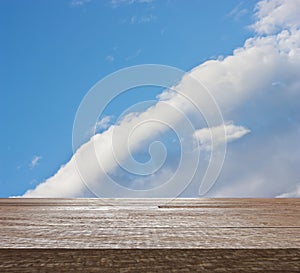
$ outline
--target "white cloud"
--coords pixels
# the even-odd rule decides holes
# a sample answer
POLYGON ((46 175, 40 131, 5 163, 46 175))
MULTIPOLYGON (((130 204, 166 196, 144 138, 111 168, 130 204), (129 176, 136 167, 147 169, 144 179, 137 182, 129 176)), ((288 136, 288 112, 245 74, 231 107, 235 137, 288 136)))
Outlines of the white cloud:
POLYGON ((35 155, 32 159, 29 165, 30 168, 32 169, 36 167, 39 163, 42 158, 42 156, 39 156, 35 155))
POLYGON ((92 0, 73 0, 70 2, 71 6, 78 7, 78 6, 82 6, 90 2, 92 0))
MULTIPOLYGON (((149 23, 154 21, 158 18, 152 14, 148 14, 150 15, 138 16, 132 16, 128 22, 131 24, 136 24, 149 23)), ((126 22, 128 20, 124 21, 126 22)))
POLYGON ((141 49, 137 49, 135 53, 132 55, 126 57, 126 61, 129 61, 136 58, 141 54, 142 50, 141 49))
MULTIPOLYGON (((257 33, 254 37, 246 40, 243 47, 235 49, 233 54, 223 59, 207 61, 193 69, 189 75, 202 81, 211 92, 220 107, 225 118, 234 122, 226 125, 226 132, 229 142, 239 138, 250 132, 244 125, 252 129, 248 137, 229 146, 224 168, 217 184, 209 193, 210 196, 261 196, 272 197, 280 195, 296 185, 294 181, 299 181, 300 147, 299 148, 300 122, 299 106, 300 98, 300 38, 299 21, 294 14, 300 14, 299 1, 285 1, 273 0, 259 2, 256 9, 257 22, 253 25, 257 33)), ((151 119, 159 119, 163 117, 167 124, 180 128, 182 117, 177 113, 172 111, 172 107, 183 111, 193 120, 199 120, 194 108, 177 94, 167 91, 163 92, 156 105, 141 113, 127 116, 119 123, 109 127, 107 131, 97 134, 88 142, 80 147, 70 161, 53 176, 32 190, 25 193, 25 197, 63 197, 86 196, 88 193, 80 177, 85 176, 93 186, 106 190, 105 173, 115 174, 120 163, 130 166, 131 162, 127 147, 134 152, 145 149, 148 143, 168 130, 161 123, 142 122, 151 119), (75 159, 79 160, 84 167, 81 175, 77 173, 75 159), (143 124, 139 130, 135 130, 128 143, 126 137, 138 124, 143 124), (102 171, 98 168, 97 160, 102 164, 102 171), (119 162, 116 162, 114 153, 118 154, 119 162), (95 149, 97 158, 92 158, 95 149)), ((184 92, 198 94, 185 76, 176 87, 184 92)), ((194 135, 209 145, 208 129, 199 129, 194 135)), ((188 196, 198 196, 196 186, 185 191, 188 196)), ((150 175, 145 182, 152 184, 150 175)), ((206 101, 204 97, 202 101, 205 107, 206 101)), ((218 132, 218 126, 212 129, 218 132)), ((157 180, 159 176, 151 176, 157 180)), ((159 163, 154 162, 153 168, 159 163)), ((138 185, 141 180, 135 180, 138 185)))
POLYGON ((238 20, 243 16, 249 12, 246 8, 243 8, 243 4, 245 3, 241 2, 235 6, 227 15, 228 17, 232 17, 236 20, 238 20))
POLYGON ((100 131, 108 129, 112 124, 112 122, 113 116, 104 116, 101 120, 97 121, 96 125, 95 126, 95 131, 99 131, 100 129, 100 131))
POLYGON ((85 187, 78 174, 74 162, 74 158, 72 158, 66 165, 62 166, 56 174, 42 183, 38 185, 35 189, 29 190, 25 193, 24 197, 79 197, 85 195, 85 187))
POLYGON ((300 184, 298 184, 293 191, 281 194, 276 197, 280 198, 300 198, 300 184))
POLYGON ((257 3, 256 12, 257 21, 253 24, 253 28, 260 34, 273 34, 282 30, 285 29, 299 28, 299 12, 300 0, 264 0, 257 3))
POLYGON ((250 130, 242 126, 235 126, 234 124, 228 123, 230 124, 225 124, 223 129, 223 125, 218 126, 210 128, 203 128, 195 131, 194 135, 195 139, 199 141, 200 145, 200 149, 207 150, 205 151, 210 151, 212 147, 212 135, 211 131, 214 131, 215 135, 216 135, 215 140, 214 147, 218 147, 218 146, 226 141, 231 142, 240 138, 249 133, 250 133, 250 130), (224 129, 226 133, 226 139, 224 139, 223 134, 222 135, 224 129))
POLYGON ((111 0, 110 2, 112 6, 113 7, 115 8, 120 6, 123 5, 128 5, 137 4, 135 3, 140 4, 148 4, 152 2, 154 2, 154 0, 111 0))
POLYGON ((111 55, 107 55, 105 59, 106 61, 110 63, 113 62, 114 62, 115 58, 111 55))

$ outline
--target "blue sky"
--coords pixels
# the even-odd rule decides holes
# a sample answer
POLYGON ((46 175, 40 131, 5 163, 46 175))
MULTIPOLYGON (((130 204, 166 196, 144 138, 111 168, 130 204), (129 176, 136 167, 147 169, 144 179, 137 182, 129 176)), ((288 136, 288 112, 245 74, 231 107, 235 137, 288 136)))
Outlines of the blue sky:
MULTIPOLYGON (((98 80, 119 69, 132 65, 152 63, 170 65, 188 71, 207 61, 216 59, 220 56, 232 55, 236 48, 242 47, 248 38, 259 35, 249 27, 255 21, 253 9, 258 1, 220 0, 162 1, 129 1, 63 0, 33 1, 1 0, 0 4, 1 60, 0 72, 1 116, 2 132, 0 136, 1 147, 0 170, 0 197, 20 195, 54 175, 61 166, 69 161, 72 155, 72 127, 77 108, 85 94, 98 80)), ((149 99, 155 99, 162 89, 153 88, 137 90, 112 103, 105 114, 116 117, 133 103, 149 99)), ((236 111, 228 114, 228 120, 234 120, 240 125, 249 116, 247 112, 236 111)), ((298 124, 296 106, 281 110, 298 124)), ((262 124, 259 116, 248 121, 244 128, 258 127, 262 124)), ((262 191, 262 195, 275 195, 283 193, 278 191, 270 193, 262 191)), ((296 159, 289 164, 290 169, 299 162, 296 159)), ((243 143, 236 143, 237 148, 243 149, 243 143)), ((263 136, 266 127, 257 133, 263 136)), ((256 103, 257 95, 248 107, 256 103)), ((293 190, 294 180, 289 186, 289 190, 293 190)), ((229 158, 234 158, 236 154, 229 154, 229 158)))

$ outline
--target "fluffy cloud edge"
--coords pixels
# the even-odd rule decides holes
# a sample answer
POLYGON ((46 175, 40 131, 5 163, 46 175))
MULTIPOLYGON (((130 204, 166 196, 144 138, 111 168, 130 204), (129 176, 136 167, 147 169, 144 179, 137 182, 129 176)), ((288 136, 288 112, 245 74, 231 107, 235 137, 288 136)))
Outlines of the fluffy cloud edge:
POLYGON ((300 198, 300 182, 295 188, 295 189, 289 192, 284 193, 277 196, 275 197, 280 198, 300 198))

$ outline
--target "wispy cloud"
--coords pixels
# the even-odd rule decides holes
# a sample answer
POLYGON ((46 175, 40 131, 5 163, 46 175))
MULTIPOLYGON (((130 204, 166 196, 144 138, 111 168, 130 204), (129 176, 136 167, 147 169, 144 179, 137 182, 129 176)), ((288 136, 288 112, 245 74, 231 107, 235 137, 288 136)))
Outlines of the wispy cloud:
POLYGON ((138 3, 139 4, 148 4, 154 2, 154 0, 111 0, 110 2, 112 7, 116 8, 117 7, 121 6, 122 5, 130 5, 138 3))
POLYGON ((210 151, 212 146, 212 134, 213 132, 215 136, 215 140, 214 147, 217 147, 221 145, 224 141, 231 142, 240 138, 241 138, 247 134, 250 133, 250 130, 242 126, 237 126, 232 123, 229 123, 225 125, 223 130, 223 125, 215 127, 209 128, 203 128, 195 131, 194 136, 195 139, 200 142, 200 146, 199 148, 203 150, 210 151), (224 129, 225 129, 226 135, 226 139, 224 139, 222 134, 224 129))
POLYGON ((70 3, 71 6, 76 7, 82 6, 90 2, 92 0, 72 0, 70 3))
POLYGON ((107 55, 105 58, 106 62, 110 63, 114 62, 115 59, 114 56, 110 55, 107 55))
POLYGON ((132 55, 127 56, 125 59, 127 61, 129 61, 136 58, 141 54, 142 50, 141 49, 137 49, 135 53, 132 55))
POLYGON ((157 17, 151 14, 150 15, 140 16, 132 16, 129 21, 130 24, 136 24, 149 23, 154 21, 158 18, 157 17))
POLYGON ((105 130, 109 128, 112 124, 113 119, 114 117, 110 115, 108 116, 106 116, 101 119, 102 120, 97 121, 96 125, 95 126, 95 131, 97 132, 105 130))
POLYGON ((39 163, 42 158, 42 156, 35 155, 32 159, 29 165, 30 169, 34 169, 39 163))
POLYGON ((154 14, 150 14, 148 15, 134 15, 128 18, 123 19, 121 22, 124 24, 132 24, 130 25, 139 24, 145 24, 155 22, 157 20, 157 16, 153 15, 154 14))
POLYGON ((238 20, 246 14, 249 13, 248 9, 244 8, 243 9, 244 2, 241 2, 233 8, 227 15, 227 17, 231 17, 235 19, 236 20, 238 20))
POLYGON ((164 35, 166 31, 166 27, 162 28, 160 32, 161 36, 165 36, 164 35))

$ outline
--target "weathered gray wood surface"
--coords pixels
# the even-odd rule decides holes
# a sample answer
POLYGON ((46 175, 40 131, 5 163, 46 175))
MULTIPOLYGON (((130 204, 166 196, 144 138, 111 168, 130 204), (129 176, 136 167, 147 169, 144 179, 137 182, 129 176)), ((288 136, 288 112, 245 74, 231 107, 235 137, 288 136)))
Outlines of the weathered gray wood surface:
POLYGON ((294 248, 300 247, 300 199, 178 199, 168 202, 164 199, 158 200, 133 200, 119 199, 113 200, 85 199, 0 199, 0 247, 5 248, 100 248, 294 248))
POLYGON ((300 272, 300 199, 177 199, 173 200, 157 199, 0 199, 0 272, 68 272, 72 269, 83 272, 230 272, 300 272))

